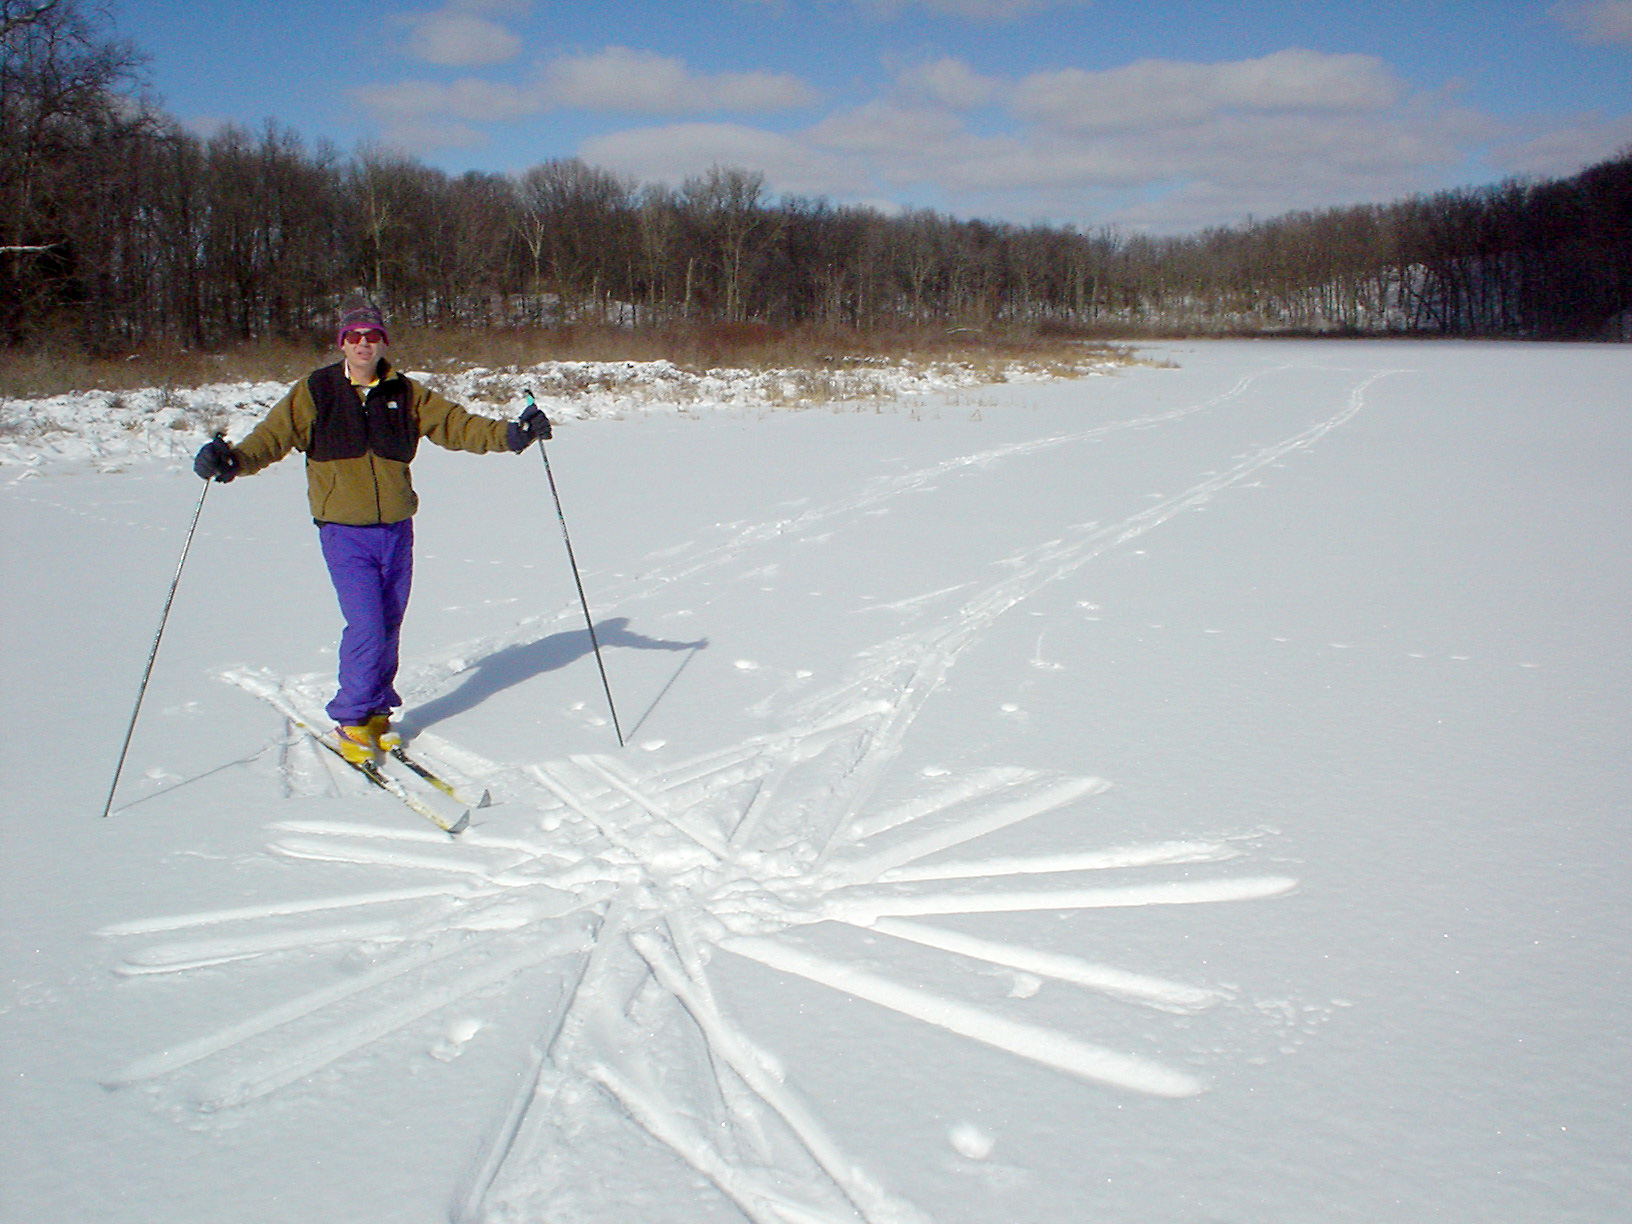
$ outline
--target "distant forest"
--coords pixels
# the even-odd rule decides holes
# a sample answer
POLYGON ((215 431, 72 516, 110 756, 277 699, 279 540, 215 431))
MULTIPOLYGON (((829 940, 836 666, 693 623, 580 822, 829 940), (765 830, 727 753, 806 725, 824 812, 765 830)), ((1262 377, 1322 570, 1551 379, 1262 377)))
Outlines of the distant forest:
POLYGON ((1324 209, 1170 238, 960 219, 925 210, 892 214, 815 199, 767 196, 763 176, 747 168, 716 167, 676 188, 641 184, 574 160, 550 161, 516 176, 444 173, 394 153, 311 148, 280 126, 193 135, 135 94, 141 55, 98 31, 88 0, 0 0, 0 344, 24 347, 69 336, 84 350, 110 354, 158 344, 209 350, 252 339, 309 337, 347 292, 366 291, 400 320, 433 327, 530 326, 612 321, 638 326, 694 321, 858 329, 916 326, 1035 330, 1087 335, 1306 333, 1632 339, 1632 150, 1562 181, 1513 181, 1375 205, 1324 209))

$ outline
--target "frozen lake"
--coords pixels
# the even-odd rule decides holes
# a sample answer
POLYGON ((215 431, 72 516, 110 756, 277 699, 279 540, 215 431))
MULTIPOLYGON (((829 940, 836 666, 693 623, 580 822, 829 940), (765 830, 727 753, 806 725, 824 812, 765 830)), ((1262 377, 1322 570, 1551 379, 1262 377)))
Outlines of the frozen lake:
POLYGON ((415 751, 494 801, 456 842, 326 761, 257 691, 309 708, 328 698, 338 619, 305 508, 299 459, 208 493, 111 820, 98 819, 162 602, 201 487, 184 458, 202 438, 97 437, 97 412, 76 416, 82 444, 12 445, 0 470, 5 583, 1 1050, 0 1219, 108 1224, 540 1222, 555 1224, 1066 1224, 1493 1224, 1608 1224, 1632 1197, 1629 769, 1632 752, 1632 349, 1622 346, 1287 341, 1152 345, 1143 364, 1085 379, 905 393, 897 400, 786 413, 730 402, 575 409, 549 448, 628 747, 617 748, 539 461, 421 451, 418 567, 402 679, 415 751))

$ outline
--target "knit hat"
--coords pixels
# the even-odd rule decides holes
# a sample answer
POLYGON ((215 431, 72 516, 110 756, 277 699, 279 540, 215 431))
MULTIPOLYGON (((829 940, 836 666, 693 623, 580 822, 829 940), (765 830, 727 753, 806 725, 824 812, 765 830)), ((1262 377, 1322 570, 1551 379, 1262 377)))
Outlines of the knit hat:
POLYGON ((379 310, 372 305, 365 304, 346 310, 340 318, 337 334, 337 344, 341 343, 346 333, 353 330, 370 328, 379 330, 385 337, 385 341, 389 344, 389 337, 383 316, 379 310))

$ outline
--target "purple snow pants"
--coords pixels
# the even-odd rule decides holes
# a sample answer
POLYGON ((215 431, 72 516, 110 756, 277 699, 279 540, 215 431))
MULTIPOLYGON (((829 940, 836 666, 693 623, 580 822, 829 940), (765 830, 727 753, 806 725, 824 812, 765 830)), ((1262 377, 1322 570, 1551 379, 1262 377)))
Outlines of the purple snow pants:
POLYGON ((390 711, 402 703, 393 685, 399 662, 400 631, 411 588, 413 541, 412 519, 390 524, 363 527, 323 522, 319 527, 321 549, 331 577, 345 624, 339 647, 338 692, 325 710, 340 725, 364 724, 371 714, 390 711))

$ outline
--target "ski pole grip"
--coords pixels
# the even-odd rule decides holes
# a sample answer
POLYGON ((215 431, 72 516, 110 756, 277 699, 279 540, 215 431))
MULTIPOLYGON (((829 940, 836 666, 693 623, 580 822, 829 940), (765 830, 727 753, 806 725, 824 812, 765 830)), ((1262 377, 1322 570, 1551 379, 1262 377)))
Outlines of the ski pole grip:
POLYGON ((526 406, 516 419, 515 425, 528 433, 527 441, 529 445, 536 437, 542 454, 543 448, 543 441, 551 436, 551 428, 548 419, 538 405, 530 388, 525 388, 522 392, 526 406), (542 433, 533 432, 533 428, 542 425, 542 433))

